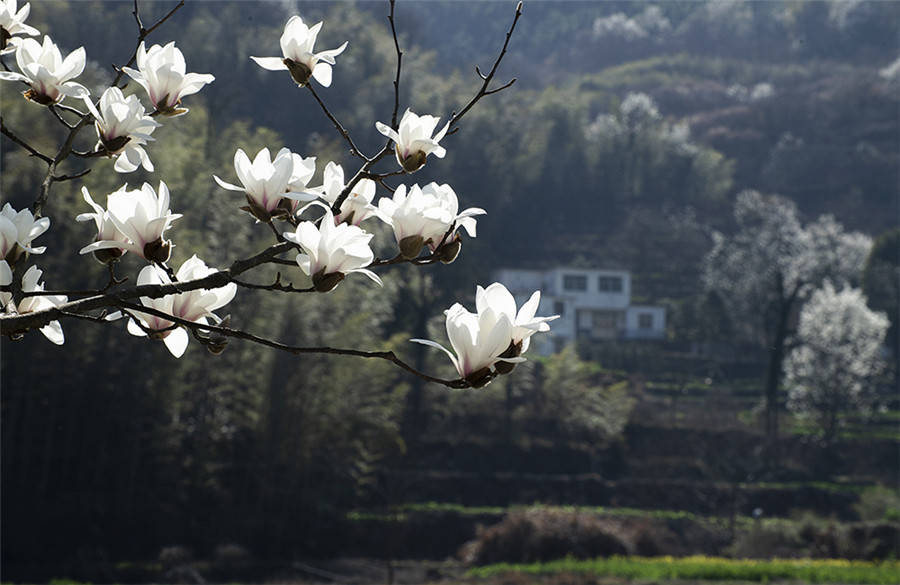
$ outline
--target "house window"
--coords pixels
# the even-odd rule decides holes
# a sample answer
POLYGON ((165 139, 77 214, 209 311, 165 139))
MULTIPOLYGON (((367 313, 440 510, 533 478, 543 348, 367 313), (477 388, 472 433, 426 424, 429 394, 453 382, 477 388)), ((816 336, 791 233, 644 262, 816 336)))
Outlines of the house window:
POLYGON ((652 313, 640 313, 638 316, 638 323, 639 329, 645 329, 645 330, 653 328, 653 317, 652 313))
POLYGON ((565 303, 561 301, 555 301, 553 307, 553 313, 562 317, 565 315, 565 303))
POLYGON ((604 276, 600 276, 598 282, 598 289, 602 292, 622 292, 623 286, 622 277, 604 276))
POLYGON ((577 275, 569 274, 567 275, 563 275, 563 287, 565 290, 576 291, 587 291, 587 277, 584 275, 577 275))

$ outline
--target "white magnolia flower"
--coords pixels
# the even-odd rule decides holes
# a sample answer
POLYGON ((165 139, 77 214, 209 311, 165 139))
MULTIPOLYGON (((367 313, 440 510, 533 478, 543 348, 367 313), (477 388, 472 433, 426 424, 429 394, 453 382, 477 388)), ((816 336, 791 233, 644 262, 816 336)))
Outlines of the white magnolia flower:
POLYGON ((457 303, 445 311, 446 319, 446 330, 453 352, 432 340, 414 339, 410 341, 438 348, 445 352, 451 359, 459 375, 475 388, 488 384, 495 374, 491 369, 498 361, 514 363, 525 360, 520 357, 500 357, 508 349, 515 327, 508 315, 489 305, 476 314, 468 311, 461 304, 457 303))
POLYGON ((65 97, 82 97, 89 93, 85 87, 72 80, 83 72, 86 60, 85 48, 80 47, 63 59, 59 49, 48 36, 44 36, 43 44, 39 44, 36 40, 30 38, 21 40, 16 43, 16 60, 21 73, 0 71, 0 80, 23 81, 30 85, 31 89, 25 92, 25 97, 42 105, 50 105, 60 102, 65 97))
POLYGON ((323 204, 315 203, 327 209, 318 226, 310 221, 301 222, 293 232, 287 232, 283 234, 286 240, 297 244, 306 252, 297 255, 296 260, 302 271, 311 277, 317 291, 327 292, 335 288, 347 273, 362 273, 380 285, 382 284, 379 276, 364 268, 373 262, 374 254, 369 243, 374 235, 365 232, 361 228, 343 223, 335 225, 334 218, 330 210, 323 204))
POLYGON ((82 186, 83 199, 94 209, 94 213, 83 213, 76 216, 76 221, 82 222, 89 221, 94 221, 97 228, 97 234, 94 238, 94 243, 105 242, 101 248, 91 244, 81 249, 80 254, 93 253, 96 259, 102 263, 107 264, 119 258, 132 246, 132 242, 117 228, 109 213, 98 204, 93 201, 87 188, 82 186), (119 246, 111 247, 107 246, 118 241, 119 246))
MULTIPOLYGON (((45 310, 67 303, 67 297, 59 295, 27 296, 20 301, 17 306, 12 301, 12 293, 0 291, 0 304, 7 313, 14 313, 21 314, 45 310)), ((44 284, 38 282, 43 272, 35 266, 31 266, 22 277, 22 292, 45 291, 44 284)), ((64 343, 64 336, 60 322, 55 319, 40 329, 41 333, 54 344, 60 345, 64 343)), ((12 284, 12 275, 8 265, 4 262, 0 262, 0 284, 12 284)))
POLYGON ((17 12, 17 0, 0 0, 0 54, 5 54, 15 51, 15 46, 7 44, 13 36, 18 34, 30 36, 34 36, 39 34, 38 30, 24 23, 30 12, 30 4, 26 3, 17 12))
POLYGON ((179 107, 182 98, 199 92, 205 86, 216 79, 212 74, 186 73, 186 65, 183 54, 175 45, 174 41, 164 46, 154 45, 147 51, 143 41, 139 45, 136 55, 137 70, 126 67, 122 70, 145 89, 157 113, 169 116, 177 116, 187 113, 189 109, 179 107))
MULTIPOLYGON (((212 312, 230 302, 235 295, 236 286, 233 282, 225 286, 214 289, 200 289, 183 293, 168 295, 155 299, 141 296, 141 301, 144 306, 181 319, 197 323, 208 324, 210 319, 217 323, 221 320, 212 312)), ((171 354, 177 358, 184 354, 189 339, 187 331, 168 319, 138 311, 133 311, 133 315, 140 321, 130 320, 128 324, 128 332, 137 336, 149 336, 154 339, 162 339, 171 354)), ((178 282, 187 282, 205 277, 217 271, 210 268, 195 255, 183 263, 175 275, 178 282)), ((148 265, 140 272, 137 281, 137 285, 154 284, 171 284, 171 280, 165 272, 154 265, 148 265)))
POLYGON ((324 87, 329 87, 332 80, 332 72, 331 68, 335 63, 335 57, 343 52, 347 46, 346 40, 339 48, 314 53, 313 48, 318 34, 322 26, 322 21, 310 27, 306 26, 300 16, 295 15, 288 20, 280 40, 283 58, 273 57, 251 57, 256 63, 265 69, 274 71, 283 70, 288 70, 296 83, 301 87, 307 84, 311 76, 324 87))
POLYGON ((295 205, 283 205, 284 198, 296 201, 308 201, 315 199, 315 195, 303 192, 295 192, 290 190, 291 185, 299 186, 308 173, 308 160, 290 152, 288 148, 282 148, 272 160, 268 148, 262 148, 252 162, 242 149, 237 150, 234 157, 234 165, 237 176, 243 186, 239 186, 226 182, 214 175, 214 179, 222 188, 245 193, 249 206, 245 209, 262 222, 269 222, 273 216, 283 215, 292 211, 295 205))
POLYGON ((117 236, 110 239, 96 241, 81 250, 81 254, 107 249, 122 249, 134 252, 149 261, 164 262, 168 260, 172 246, 171 242, 163 239, 163 234, 181 214, 172 214, 169 208, 169 191, 165 183, 160 181, 158 194, 149 183, 144 183, 140 190, 127 191, 127 184, 107 196, 107 209, 109 218, 125 241, 117 236))
POLYGON ((514 324, 509 345, 509 357, 515 357, 527 351, 530 343, 530 338, 534 333, 549 331, 550 327, 547 322, 557 319, 559 315, 540 317, 535 316, 540 303, 540 291, 535 291, 517 312, 515 298, 502 283, 494 283, 485 288, 478 286, 476 290, 476 308, 479 314, 491 310, 504 315, 514 324))
POLYGON ((101 95, 98 112, 89 96, 84 98, 85 104, 95 119, 95 125, 99 139, 98 148, 102 148, 109 156, 118 155, 114 168, 118 172, 126 173, 134 171, 140 166, 151 173, 154 169, 153 164, 142 146, 153 139, 150 135, 160 124, 147 115, 143 106, 136 94, 125 97, 118 87, 110 87, 101 95))
MULTIPOLYGON (((341 205, 340 212, 334 219, 336 223, 346 222, 357 226, 363 221, 377 214, 377 208, 371 204, 376 192, 376 185, 373 180, 364 178, 357 182, 350 193, 341 205)), ((343 170, 341 166, 333 162, 329 162, 324 169, 323 180, 323 185, 311 191, 317 194, 330 206, 334 204, 345 187, 343 170)))
POLYGON ((407 191, 406 185, 400 185, 394 193, 392 198, 380 198, 378 206, 380 218, 393 227, 396 240, 404 257, 413 258, 418 256, 423 245, 428 245, 433 252, 443 240, 447 244, 455 243, 456 230, 462 226, 471 237, 476 237, 476 221, 473 216, 487 213, 482 208, 470 208, 458 213, 458 199, 452 188, 447 184, 439 185, 433 182, 422 188, 415 184, 407 191))
POLYGON ((407 109, 401 119, 399 126, 399 132, 380 122, 376 122, 376 127, 379 132, 395 142, 395 153, 398 162, 405 171, 413 172, 424 166, 428 154, 433 154, 439 158, 443 158, 447 151, 437 143, 445 136, 449 126, 449 121, 436 135, 432 136, 440 118, 429 115, 419 116, 407 109))
POLYGON ((10 204, 6 203, 0 212, 0 259, 5 259, 12 266, 24 251, 31 254, 41 254, 46 250, 46 246, 32 247, 31 242, 46 231, 50 224, 50 219, 45 217, 36 220, 30 210, 26 209, 16 212, 10 204))

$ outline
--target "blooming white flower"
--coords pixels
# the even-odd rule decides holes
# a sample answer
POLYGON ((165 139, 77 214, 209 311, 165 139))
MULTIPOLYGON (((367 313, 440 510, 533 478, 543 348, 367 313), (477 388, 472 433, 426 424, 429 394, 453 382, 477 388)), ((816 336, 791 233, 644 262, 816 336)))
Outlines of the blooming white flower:
POLYGON ((6 203, 0 212, 0 259, 6 259, 10 265, 14 264, 23 252, 34 254, 41 254, 46 250, 46 246, 32 247, 31 242, 46 231, 50 224, 50 219, 45 217, 36 220, 30 210, 26 209, 16 212, 10 204, 6 203))
POLYGON ((273 57, 251 57, 256 63, 265 69, 273 71, 288 70, 296 83, 301 87, 307 84, 311 76, 324 87, 329 87, 332 80, 332 67, 335 63, 335 57, 343 52, 347 46, 346 40, 339 48, 314 53, 313 49, 318 33, 324 23, 320 22, 308 28, 299 15, 294 15, 287 22, 280 40, 283 58, 273 57))
POLYGON ((500 357, 508 349, 513 333, 514 325, 507 314, 496 311, 490 305, 476 314, 469 311, 458 302, 445 311, 447 333, 453 352, 432 340, 414 339, 410 341, 438 348, 445 352, 450 358, 460 376, 475 388, 485 386, 495 375, 491 368, 499 361, 516 363, 525 360, 520 357, 500 357))
POLYGON ((30 12, 30 4, 26 3, 17 12, 17 0, 0 0, 0 54, 4 54, 16 51, 15 48, 11 43, 8 47, 8 42, 13 36, 19 34, 33 36, 40 34, 38 30, 24 23, 30 12))
POLYGON ((439 185, 433 182, 422 188, 415 184, 407 191, 406 185, 400 185, 394 193, 392 198, 381 197, 378 204, 379 216, 392 227, 402 255, 406 258, 414 258, 418 256, 423 245, 428 245, 434 252, 442 241, 446 244, 456 243, 456 230, 462 226, 471 237, 476 237, 476 221, 473 216, 487 213, 482 208, 469 208, 459 213, 458 197, 448 184, 439 185))
POLYGON ((16 60, 21 73, 0 71, 0 80, 21 81, 28 83, 32 88, 24 93, 27 99, 43 105, 57 104, 67 96, 79 98, 88 94, 88 90, 77 82, 71 80, 83 72, 86 60, 85 48, 80 47, 63 59, 59 49, 48 36, 44 36, 43 44, 39 44, 36 40, 30 38, 21 40, 16 43, 16 60))
MULTIPOLYGON (((357 226, 363 221, 377 214, 377 208, 371 203, 376 191, 376 185, 373 180, 364 178, 357 182, 350 193, 342 204, 339 213, 334 219, 336 223, 346 222, 357 226)), ((312 189, 312 192, 317 193, 330 206, 334 204, 345 188, 343 168, 334 162, 329 162, 324 169, 322 186, 312 189)))
MULTIPOLYGON (((21 314, 49 309, 67 303, 67 297, 59 295, 26 296, 17 305, 13 302, 12 293, 0 291, 0 304, 5 312, 21 314)), ((22 292, 45 291, 44 284, 38 284, 43 271, 31 265, 22 277, 22 292)), ((41 333, 54 344, 60 345, 64 343, 64 336, 60 322, 55 319, 40 329, 41 333)), ((12 275, 7 264, 4 269, 5 262, 0 262, 0 284, 12 284, 12 275)))
POLYGON ((177 116, 187 113, 189 109, 179 107, 182 98, 199 92, 205 86, 216 79, 212 74, 186 73, 186 65, 183 54, 175 45, 174 41, 164 46, 154 45, 147 50, 142 40, 136 54, 137 71, 128 67, 122 68, 126 73, 146 90, 156 112, 168 116, 177 116))
POLYGON ((530 344, 530 338, 534 333, 549 331, 550 327, 547 322, 557 319, 559 315, 540 317, 535 316, 540 303, 540 291, 535 291, 528 300, 517 311, 515 298, 502 283, 494 283, 485 288, 477 285, 476 294, 476 309, 479 314, 491 310, 499 314, 505 315, 513 324, 513 328, 509 342, 508 351, 503 353, 505 357, 514 357, 526 352, 530 344))
MULTIPOLYGON (((210 319, 217 323, 221 320, 212 312, 230 302, 236 294, 236 284, 230 283, 223 287, 212 289, 200 289, 183 293, 168 295, 155 299, 141 296, 141 301, 144 306, 184 320, 208 325, 210 319)), ((137 336, 148 336, 154 339, 162 339, 171 354, 177 358, 183 355, 189 340, 187 331, 168 319, 139 311, 131 312, 140 321, 130 320, 128 324, 128 332, 137 336)), ((205 277, 217 271, 210 268, 195 255, 183 263, 175 275, 178 282, 187 282, 205 277)), ((171 284, 171 280, 165 272, 154 265, 148 265, 138 274, 137 285, 154 284, 171 284)))
POLYGON ((83 199, 94 209, 94 213, 83 213, 76 216, 76 221, 82 222, 94 220, 97 230, 97 234, 94 239, 94 243, 84 247, 80 250, 80 254, 93 253, 96 259, 102 263, 107 264, 119 258, 131 247, 132 243, 116 226, 109 213, 98 204, 93 201, 87 188, 82 186, 83 199), (101 242, 102 246, 94 245, 101 242))
POLYGON ((115 236, 111 239, 96 241, 82 249, 80 253, 84 254, 105 249, 122 249, 134 252, 149 261, 164 262, 168 260, 172 246, 171 242, 163 239, 163 234, 181 214, 172 214, 169 208, 169 191, 165 183, 160 181, 158 194, 149 183, 144 183, 140 189, 128 191, 126 185, 107 196, 107 208, 109 218, 119 232, 127 241, 115 236))
POLYGON ((269 222, 273 216, 278 216, 292 211, 293 206, 286 206, 282 203, 284 198, 297 201, 309 201, 316 198, 314 194, 290 191, 291 186, 299 186, 305 177, 307 182, 311 177, 308 160, 292 153, 286 148, 280 149, 273 160, 267 147, 257 153, 252 163, 242 148, 237 150, 234 157, 234 165, 237 176, 243 186, 239 186, 226 182, 214 175, 214 179, 222 188, 245 193, 249 206, 245 209, 260 221, 269 222))
POLYGON ((315 203, 327 209, 318 226, 311 221, 301 222, 293 232, 287 232, 283 234, 286 240, 297 244, 306 252, 297 255, 296 260, 302 271, 311 277, 317 291, 328 292, 336 287, 346 274, 357 272, 365 275, 381 286, 382 282, 378 276, 364 267, 370 265, 374 258, 374 254, 369 244, 373 236, 358 227, 342 223, 335 225, 334 218, 329 208, 323 204, 315 203))
POLYGON ((449 128, 449 121, 436 135, 432 136, 440 118, 429 115, 420 116, 407 109, 401 119, 399 126, 399 132, 380 122, 376 122, 376 127, 379 132, 395 142, 395 154, 398 162, 403 169, 408 172, 413 172, 425 165, 427 154, 433 154, 439 158, 443 158, 447 151, 437 143, 445 136, 449 128))
POLYGON ((84 98, 85 103, 95 120, 95 125, 99 139, 98 148, 102 148, 108 156, 118 155, 114 168, 117 172, 126 173, 134 171, 140 166, 151 173, 154 169, 153 164, 142 146, 153 139, 150 135, 160 124, 145 114, 145 110, 136 94, 125 97, 118 87, 110 87, 101 95, 98 112, 89 96, 84 98))

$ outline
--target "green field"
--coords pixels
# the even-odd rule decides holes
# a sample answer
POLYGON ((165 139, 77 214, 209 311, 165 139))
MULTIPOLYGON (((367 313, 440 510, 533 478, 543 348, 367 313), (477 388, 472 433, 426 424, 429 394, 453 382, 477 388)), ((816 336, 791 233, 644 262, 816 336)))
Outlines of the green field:
POLYGON ((487 578, 512 573, 532 575, 546 575, 575 573, 643 580, 668 580, 672 579, 695 580, 765 582, 776 581, 798 581, 808 583, 841 583, 894 585, 900 582, 900 561, 889 561, 878 563, 842 560, 783 559, 767 560, 738 560, 715 557, 696 556, 680 558, 666 557, 616 557, 589 560, 578 560, 570 558, 544 563, 520 564, 497 564, 471 569, 467 575, 478 578, 487 578))

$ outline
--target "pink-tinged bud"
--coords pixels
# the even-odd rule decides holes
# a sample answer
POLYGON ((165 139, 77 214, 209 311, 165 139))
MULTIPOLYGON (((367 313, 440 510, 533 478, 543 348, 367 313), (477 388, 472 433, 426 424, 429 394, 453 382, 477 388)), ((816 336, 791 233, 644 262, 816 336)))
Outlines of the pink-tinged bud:
POLYGON ((425 152, 420 150, 403 157, 397 151, 397 159, 403 170, 409 173, 415 172, 424 166, 426 161, 427 156, 425 152))
POLYGON ((102 145, 109 155, 116 154, 122 151, 131 139, 130 137, 126 135, 120 136, 107 140, 101 132, 100 137, 100 141, 102 145))
POLYGON ((30 89, 23 92, 23 95, 27 100, 32 101, 41 105, 47 106, 55 104, 56 100, 46 95, 39 93, 33 89, 30 89))
POLYGON ((260 205, 248 195, 244 195, 249 205, 240 207, 240 209, 246 211, 263 223, 269 223, 273 216, 262 206, 260 205))
POLYGON ((418 257, 425 242, 421 235, 415 235, 402 238, 399 243, 400 252, 403 258, 409 260, 418 257))

